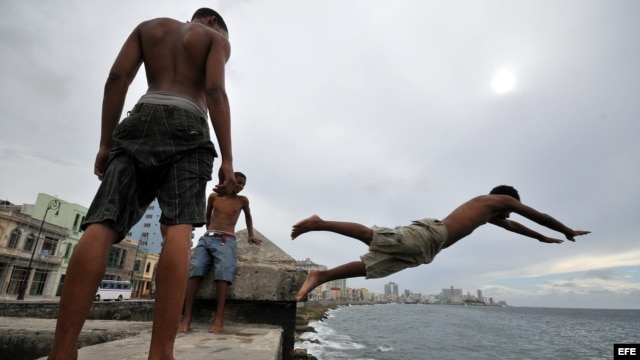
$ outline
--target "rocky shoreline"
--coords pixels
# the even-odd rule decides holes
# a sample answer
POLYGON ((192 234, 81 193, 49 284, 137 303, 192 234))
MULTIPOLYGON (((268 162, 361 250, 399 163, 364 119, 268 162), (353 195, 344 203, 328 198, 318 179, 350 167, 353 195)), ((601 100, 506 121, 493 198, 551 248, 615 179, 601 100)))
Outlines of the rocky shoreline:
MULTIPOLYGON (((306 332, 315 332, 315 329, 308 324, 312 321, 317 321, 326 318, 328 311, 337 308, 339 305, 316 305, 312 306, 305 306, 297 309, 296 314, 296 320, 295 329, 296 337, 295 342, 299 341, 299 335, 306 332)), ((308 354, 307 350, 302 348, 294 348, 294 355, 293 359, 298 360, 317 360, 317 358, 311 354, 308 354)))

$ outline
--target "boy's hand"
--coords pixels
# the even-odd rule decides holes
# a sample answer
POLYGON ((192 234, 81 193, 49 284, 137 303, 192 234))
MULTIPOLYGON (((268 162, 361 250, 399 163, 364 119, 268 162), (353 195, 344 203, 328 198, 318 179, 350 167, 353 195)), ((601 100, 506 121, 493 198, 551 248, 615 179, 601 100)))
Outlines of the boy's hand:
POLYGON ((100 146, 99 151, 96 156, 96 159, 94 165, 94 174, 98 177, 101 182, 103 178, 104 173, 109 156, 111 148, 104 146, 100 146))
POLYGON ((222 196, 229 194, 235 189, 237 185, 232 165, 230 162, 223 162, 219 170, 218 174, 219 182, 213 190, 218 194, 222 196))
POLYGON ((585 235, 590 233, 590 231, 576 230, 571 230, 571 232, 566 234, 565 235, 567 239, 568 240, 572 241, 576 242, 575 241, 574 237, 576 236, 585 235))
POLYGON ((257 245, 261 245, 262 244, 262 240, 254 236, 250 236, 248 240, 249 242, 257 245))
POLYGON ((539 239, 540 242, 547 243, 561 243, 565 241, 563 240, 547 237, 545 236, 543 239, 539 239))

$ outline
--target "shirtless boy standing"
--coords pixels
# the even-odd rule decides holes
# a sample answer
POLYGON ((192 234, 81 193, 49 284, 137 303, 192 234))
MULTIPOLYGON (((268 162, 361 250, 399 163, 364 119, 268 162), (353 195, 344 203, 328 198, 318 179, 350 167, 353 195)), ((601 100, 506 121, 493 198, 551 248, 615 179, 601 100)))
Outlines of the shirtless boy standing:
POLYGON ((361 261, 350 262, 325 271, 311 270, 297 295, 297 301, 304 301, 308 293, 321 284, 333 280, 364 276, 368 279, 385 277, 404 269, 430 263, 441 249, 445 249, 470 234, 479 226, 489 223, 519 234, 536 239, 545 243, 562 243, 563 240, 547 237, 517 222, 508 219, 511 212, 516 213, 534 222, 563 234, 567 240, 575 241, 574 236, 589 234, 589 231, 573 230, 552 217, 521 203, 518 193, 512 186, 501 185, 492 189, 489 195, 478 196, 461 205, 441 221, 434 219, 425 219, 413 221, 411 225, 393 228, 374 227, 370 228, 360 224, 349 222, 326 221, 315 215, 301 221, 294 225, 291 234, 292 239, 311 231, 329 231, 359 240, 369 246, 369 252, 361 256, 361 261))
POLYGON ((220 15, 212 9, 202 8, 195 12, 190 23, 167 18, 157 18, 140 23, 125 41, 110 70, 104 89, 99 147, 94 166, 94 173, 102 182, 82 224, 83 234, 71 257, 65 278, 52 348, 48 360, 77 359, 78 337, 88 314, 100 282, 104 275, 111 246, 124 238, 134 224, 138 222, 153 199, 157 197, 162 213, 160 220, 163 243, 157 270, 155 310, 148 359, 171 359, 186 289, 192 228, 205 225, 206 184, 211 178, 216 152, 209 133, 208 117, 215 132, 222 159, 219 172, 218 192, 225 193, 235 187, 231 141, 229 104, 225 86, 225 65, 231 55, 227 26, 220 15), (148 89, 125 119, 120 121, 128 89, 143 63, 148 89))
POLYGON ((236 248, 235 229, 241 210, 244 214, 250 243, 259 245, 263 242, 254 235, 253 224, 248 197, 236 195, 246 186, 246 176, 240 172, 235 173, 237 185, 234 191, 227 195, 221 196, 214 192, 209 196, 207 206, 207 231, 199 240, 192 257, 186 294, 183 319, 179 326, 179 332, 189 332, 192 319, 193 304, 203 278, 213 265, 214 271, 214 280, 216 284, 216 291, 217 305, 215 313, 215 320, 209 329, 210 333, 221 333, 224 329, 224 320, 223 316, 228 287, 232 282, 236 272, 236 248))

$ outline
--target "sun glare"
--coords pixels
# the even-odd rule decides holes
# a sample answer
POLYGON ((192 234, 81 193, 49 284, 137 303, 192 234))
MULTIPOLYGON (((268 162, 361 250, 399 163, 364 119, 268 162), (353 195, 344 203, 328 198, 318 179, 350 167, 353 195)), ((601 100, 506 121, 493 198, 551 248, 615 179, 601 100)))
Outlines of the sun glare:
POLYGON ((512 71, 507 69, 503 69, 495 74, 493 79, 491 83, 491 86, 495 92, 500 94, 505 93, 510 91, 514 88, 516 81, 515 75, 512 71))

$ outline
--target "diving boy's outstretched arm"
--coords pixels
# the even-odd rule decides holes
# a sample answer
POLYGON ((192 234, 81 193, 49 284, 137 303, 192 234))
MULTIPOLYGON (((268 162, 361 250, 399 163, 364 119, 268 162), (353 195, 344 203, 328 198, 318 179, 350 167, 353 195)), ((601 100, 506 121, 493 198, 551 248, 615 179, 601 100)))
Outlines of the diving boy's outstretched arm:
POLYGON ((490 223, 515 233, 539 240, 540 242, 549 243, 562 243, 564 240, 557 239, 548 237, 533 230, 517 222, 505 219, 499 219, 495 220, 491 220, 490 223))
MULTIPOLYGON (((555 218, 545 213, 540 212, 535 209, 524 204, 518 201, 511 202, 509 211, 517 213, 537 223, 550 229, 564 234, 566 239, 571 241, 575 241, 574 237, 576 236, 589 234, 591 231, 575 230, 570 228, 555 218)), ((491 222, 506 229, 523 235, 535 238, 543 242, 552 242, 556 243, 559 241, 548 241, 551 240, 556 240, 540 234, 516 222, 505 219, 499 219, 491 222), (495 223, 497 222, 502 222, 502 225, 495 223)))

